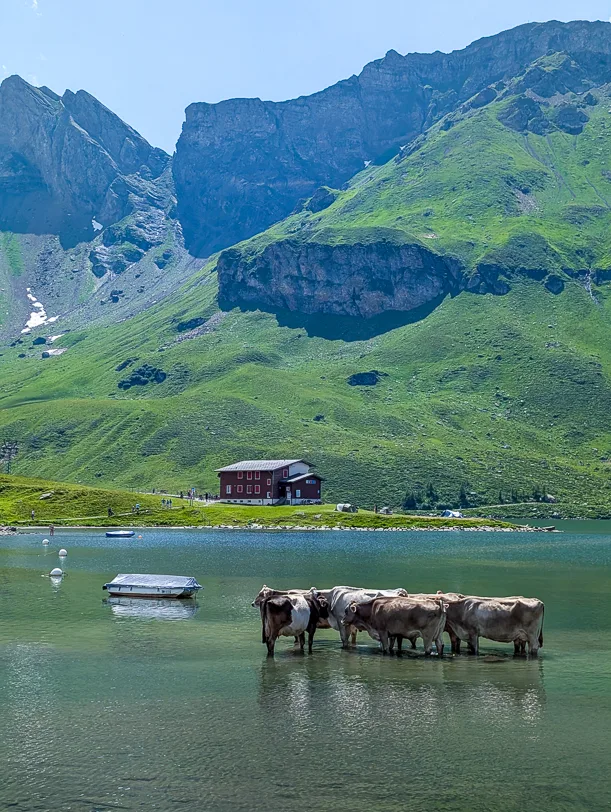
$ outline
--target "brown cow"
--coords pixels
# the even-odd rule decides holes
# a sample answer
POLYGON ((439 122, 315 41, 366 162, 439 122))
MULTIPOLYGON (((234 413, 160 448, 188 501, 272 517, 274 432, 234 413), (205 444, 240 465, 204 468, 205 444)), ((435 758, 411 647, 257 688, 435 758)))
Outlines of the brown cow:
POLYGON ((467 641, 470 651, 476 655, 479 651, 479 636, 498 642, 514 643, 514 654, 525 653, 527 643, 529 654, 536 656, 539 648, 543 646, 543 634, 544 604, 538 599, 517 596, 505 598, 495 598, 468 596, 455 599, 444 594, 443 598, 448 604, 446 627, 450 635, 453 653, 459 653, 461 640, 467 641))
POLYGON ((265 598, 260 605, 262 620, 262 635, 268 650, 268 656, 274 656, 275 642, 279 636, 293 636, 298 638, 300 649, 303 653, 305 642, 305 633, 308 633, 308 652, 312 653, 312 643, 319 618, 327 614, 327 604, 325 598, 314 596, 310 592, 302 594, 291 594, 265 598))
POLYGON ((359 629, 364 629, 374 636, 378 636, 384 653, 392 653, 389 643, 391 637, 398 639, 412 638, 416 634, 423 638, 425 655, 431 655, 434 642, 440 657, 443 652, 443 633, 445 626, 447 604, 442 599, 434 598, 416 599, 409 597, 398 596, 377 598, 363 603, 353 603, 348 607, 343 621, 344 625, 352 625, 359 629))

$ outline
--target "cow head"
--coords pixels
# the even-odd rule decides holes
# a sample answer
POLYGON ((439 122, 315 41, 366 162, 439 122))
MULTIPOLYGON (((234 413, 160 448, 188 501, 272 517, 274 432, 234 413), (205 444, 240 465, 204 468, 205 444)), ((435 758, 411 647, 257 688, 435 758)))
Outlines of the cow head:
POLYGON ((342 623, 344 626, 348 626, 353 625, 357 617, 358 603, 353 602, 346 609, 342 623))
POLYGON ((270 595, 274 591, 270 588, 266 586, 268 585, 263 585, 263 586, 251 605, 254 607, 259 607, 270 595))
POLYGON ((398 588, 397 590, 397 594, 398 596, 407 597, 408 595, 408 591, 403 588, 398 588))
POLYGON ((325 619, 329 617, 329 604, 327 600, 323 595, 318 595, 316 600, 318 605, 319 613, 321 619, 325 619))

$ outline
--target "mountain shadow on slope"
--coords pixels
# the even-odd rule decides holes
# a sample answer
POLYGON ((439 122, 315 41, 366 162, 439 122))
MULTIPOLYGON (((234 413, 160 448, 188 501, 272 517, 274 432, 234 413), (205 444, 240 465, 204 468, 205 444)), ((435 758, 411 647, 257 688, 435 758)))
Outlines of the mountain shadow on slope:
POLYGON ((408 311, 390 311, 367 319, 349 316, 301 313, 283 309, 273 309, 266 306, 257 307, 256 303, 237 305, 219 299, 219 306, 226 311, 237 306, 241 312, 253 312, 262 310, 269 313, 275 317, 279 326, 294 329, 303 328, 309 337, 314 337, 351 342, 367 340, 404 326, 424 320, 443 302, 448 294, 443 294, 425 304, 408 311))

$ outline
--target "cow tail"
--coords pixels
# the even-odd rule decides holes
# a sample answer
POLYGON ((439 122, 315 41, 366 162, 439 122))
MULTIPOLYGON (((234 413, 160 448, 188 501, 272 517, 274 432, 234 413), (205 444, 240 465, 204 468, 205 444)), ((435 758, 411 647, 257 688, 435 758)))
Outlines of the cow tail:
POLYGON ((543 631, 544 611, 544 607, 543 605, 542 620, 541 627, 540 629, 538 641, 541 648, 543 647, 543 631))

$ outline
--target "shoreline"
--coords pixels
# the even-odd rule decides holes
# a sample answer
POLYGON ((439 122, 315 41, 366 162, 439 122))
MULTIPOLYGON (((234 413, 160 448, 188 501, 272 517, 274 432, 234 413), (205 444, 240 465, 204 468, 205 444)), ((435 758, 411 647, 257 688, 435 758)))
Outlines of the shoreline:
MULTIPOLYGON (((56 530, 99 530, 104 531, 122 529, 141 531, 149 529, 156 530, 220 530, 265 531, 330 532, 328 531, 351 532, 469 532, 560 532, 555 529, 520 525, 505 527, 489 525, 462 525, 434 526, 418 525, 407 527, 353 527, 342 525, 337 526, 287 525, 263 525, 259 524, 243 525, 123 525, 119 527, 106 525, 62 525, 54 524, 56 530)), ((25 526, 17 528, 15 533, 0 533, 2 535, 43 535, 49 531, 45 526, 25 526)))

